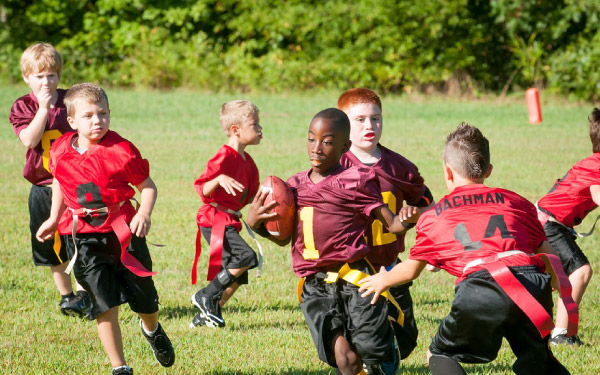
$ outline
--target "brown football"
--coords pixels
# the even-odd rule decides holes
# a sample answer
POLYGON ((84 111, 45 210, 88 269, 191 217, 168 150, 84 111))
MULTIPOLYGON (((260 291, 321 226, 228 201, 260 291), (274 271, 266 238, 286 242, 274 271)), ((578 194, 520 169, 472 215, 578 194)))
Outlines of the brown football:
POLYGON ((275 200, 278 204, 271 210, 277 213, 276 219, 265 222, 265 227, 273 237, 281 240, 285 239, 291 235, 295 225, 296 205, 293 193, 288 185, 281 179, 275 176, 268 176, 263 183, 261 187, 262 190, 267 190, 268 194, 263 205, 266 205, 275 200))

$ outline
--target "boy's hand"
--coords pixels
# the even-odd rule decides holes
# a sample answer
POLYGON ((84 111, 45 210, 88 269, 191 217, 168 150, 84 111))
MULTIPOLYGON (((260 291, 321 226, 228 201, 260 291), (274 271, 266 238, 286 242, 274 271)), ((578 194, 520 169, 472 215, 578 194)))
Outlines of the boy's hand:
POLYGON ((44 242, 45 240, 49 240, 54 238, 54 235, 57 229, 58 224, 55 220, 49 219, 45 221, 44 221, 39 228, 36 233, 36 239, 41 242, 44 242))
POLYGON ((243 192, 245 188, 244 185, 243 185, 236 180, 224 174, 222 174, 217 177, 217 180, 219 184, 227 193, 231 195, 236 196, 236 194, 235 190, 238 190, 239 192, 243 192))
POLYGON ((145 237, 149 233, 151 225, 151 220, 150 215, 145 212, 138 211, 131 221, 130 226, 130 231, 138 237, 145 237))
POLYGON ((388 272, 383 265, 380 270, 377 274, 373 275, 359 281, 358 282, 359 286, 360 284, 359 292, 365 292, 360 295, 365 298, 371 294, 373 294, 371 304, 375 304, 377 300, 382 293, 388 289, 384 282, 385 276, 388 272))
POLYGON ((39 104, 39 108, 43 108, 48 109, 51 107, 52 96, 49 90, 50 89, 43 88, 37 93, 36 98, 39 104))
POLYGON ((403 206, 398 214, 398 215, 402 222, 409 223, 416 223, 418 220, 421 214, 421 212, 418 207, 410 206, 403 206))
POLYGON ((254 229, 258 228, 266 220, 273 219, 277 214, 274 212, 269 213, 269 211, 274 208, 277 204, 277 202, 273 201, 268 204, 269 205, 264 206, 264 202, 268 194, 268 191, 260 188, 258 194, 254 198, 252 202, 249 207, 247 218, 247 222, 250 227, 254 229))

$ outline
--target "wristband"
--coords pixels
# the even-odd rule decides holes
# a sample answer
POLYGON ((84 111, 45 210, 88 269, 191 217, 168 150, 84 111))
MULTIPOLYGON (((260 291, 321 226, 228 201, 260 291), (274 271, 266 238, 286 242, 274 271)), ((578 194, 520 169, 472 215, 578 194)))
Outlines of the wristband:
POLYGON ((409 223, 401 222, 401 224, 404 228, 409 229, 410 229, 416 226, 416 223, 409 223))
POLYGON ((271 235, 270 234, 269 232, 265 227, 263 222, 258 229, 253 229, 254 232, 262 237, 267 238, 271 235))

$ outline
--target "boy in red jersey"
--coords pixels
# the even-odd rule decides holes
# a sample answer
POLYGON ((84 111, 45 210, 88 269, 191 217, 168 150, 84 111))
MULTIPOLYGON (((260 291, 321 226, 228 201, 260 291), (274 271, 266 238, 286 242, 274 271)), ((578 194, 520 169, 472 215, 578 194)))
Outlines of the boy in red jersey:
POLYGON ((258 263, 256 254, 240 235, 241 226, 239 210, 252 201, 258 190, 260 184, 258 170, 252 158, 244 149, 250 145, 258 145, 262 138, 262 128, 259 122, 259 109, 249 101, 237 100, 223 104, 220 113, 220 124, 229 139, 208 162, 206 168, 196 181, 194 185, 204 204, 199 210, 197 216, 198 231, 196 243, 196 254, 192 271, 192 284, 196 283, 196 267, 201 248, 201 237, 204 236, 210 245, 210 255, 208 275, 209 284, 191 296, 192 303, 201 311, 193 318, 192 326, 206 325, 210 327, 222 327, 226 324, 221 312, 221 306, 227 301, 240 285, 248 283, 248 270, 256 267, 258 263))
POLYGON ((25 166, 22 174, 32 185, 29 196, 30 227, 33 261, 36 266, 49 266, 56 286, 61 296, 59 304, 62 314, 82 316, 88 312, 90 304, 88 294, 77 284, 78 294, 74 295, 70 275, 64 273, 68 259, 65 245, 57 232, 54 238, 42 243, 36 240, 35 235, 41 223, 47 219, 50 213, 52 176, 49 171, 48 162, 51 144, 63 134, 72 131, 67 121, 67 112, 63 100, 66 90, 57 89, 62 69, 62 57, 51 44, 44 43, 36 43, 25 50, 21 57, 20 66, 24 81, 31 89, 30 93, 16 100, 11 109, 9 119, 19 139, 27 149, 25 166))
MULTIPOLYGON (((545 258, 532 255, 539 252, 552 252, 537 217, 535 207, 523 197, 504 189, 488 187, 482 183, 492 172, 488 141, 478 129, 467 124, 461 124, 447 139, 443 155, 445 180, 450 193, 437 202, 434 208, 422 214, 416 226, 417 237, 408 259, 397 265, 389 272, 382 267, 379 273, 360 282, 364 298, 373 293, 373 302, 378 301, 379 294, 391 286, 415 280, 428 263, 445 270, 457 278, 455 296, 450 313, 442 322, 429 348, 428 357, 429 367, 434 375, 443 374, 447 375, 466 374, 459 363, 488 363, 496 357, 505 336, 517 358, 512 368, 516 374, 566 374, 570 373, 553 357, 548 345, 549 333, 551 329, 552 294, 551 277, 542 271, 546 268, 543 258, 557 266, 554 270, 562 277, 562 281, 568 284, 557 257, 549 255, 545 258)), ((570 300, 568 287, 563 285, 561 295, 570 300)), ((577 310, 571 299, 568 305, 577 310)), ((576 319, 571 329, 576 330, 576 319)))
POLYGON ((109 129, 110 115, 108 99, 104 91, 94 84, 82 83, 72 87, 65 96, 69 125, 78 132, 66 134, 54 143, 50 153, 50 169, 54 176, 52 209, 49 219, 40 226, 36 237, 41 241, 49 239, 58 226, 59 232, 66 235, 69 250, 73 255, 74 275, 90 294, 92 302, 91 316, 96 319, 99 337, 113 367, 113 374, 133 374, 124 357, 122 339, 118 318, 119 305, 126 301, 140 317, 141 331, 152 347, 155 357, 162 366, 168 367, 173 365, 175 356, 171 343, 158 321, 158 297, 151 275, 152 261, 144 238, 149 232, 151 223, 150 216, 156 199, 157 189, 149 175, 149 164, 140 154, 133 144, 109 129), (136 194, 131 185, 136 186, 141 195, 140 207, 137 212, 129 200, 136 194))
MULTIPOLYGON (((368 263, 364 260, 370 250, 363 235, 367 226, 376 218, 381 221, 390 232, 401 233, 407 229, 409 220, 415 222, 419 215, 415 208, 404 208, 400 215, 394 215, 383 202, 375 171, 361 166, 345 168, 340 164, 340 158, 350 147, 350 123, 345 113, 335 108, 329 108, 318 113, 311 122, 308 132, 308 153, 312 168, 291 177, 287 181, 295 196, 297 204, 297 225, 291 237, 293 270, 298 277, 304 278, 301 307, 320 359, 333 367, 337 367, 338 373, 354 375, 364 370, 367 374, 395 374, 400 358, 394 343, 394 333, 387 316, 387 304, 383 301, 371 306, 369 300, 360 297, 356 280, 372 272, 368 263)), ((254 216, 264 214, 271 206, 263 206, 266 193, 260 192, 250 207, 247 223, 261 235, 268 234, 263 225, 264 219, 254 216)), ((277 241, 281 245, 290 241, 277 241)))
MULTIPOLYGON (((589 261, 576 242, 576 233, 573 228, 581 223, 586 216, 600 204, 600 109, 594 108, 589 118, 589 133, 593 148, 593 154, 575 164, 563 178, 557 180, 549 192, 537 202, 539 217, 549 241, 558 254, 565 271, 568 276, 573 288, 573 299, 579 304, 591 279, 593 272, 589 261)), ((551 344, 577 345, 583 345, 578 336, 567 336, 567 314, 564 306, 559 300, 556 317, 556 328, 552 331, 551 344)), ((579 236, 587 236, 591 233, 579 236)))
MULTIPOLYGON (((350 139, 352 143, 350 149, 342 157, 340 162, 344 167, 361 166, 372 168, 377 175, 383 200, 394 214, 399 214, 405 200, 408 205, 418 207, 424 212, 433 205, 433 197, 415 165, 402 156, 381 145, 379 141, 382 135, 383 118, 381 101, 378 95, 371 90, 363 88, 354 88, 344 92, 339 98, 336 106, 348 115, 351 126, 350 139)), ((388 232, 379 220, 375 220, 364 232, 371 250, 367 258, 377 271, 382 265, 390 269, 400 261, 398 254, 404 251, 404 241, 405 233, 397 234, 388 232)), ((410 354, 417 344, 418 331, 413 311, 413 303, 409 288, 412 283, 390 288, 390 293, 398 303, 404 314, 403 325, 395 319, 391 320, 395 330, 402 360, 410 354)), ((388 309, 391 316, 397 315, 393 302, 388 300, 388 309)))

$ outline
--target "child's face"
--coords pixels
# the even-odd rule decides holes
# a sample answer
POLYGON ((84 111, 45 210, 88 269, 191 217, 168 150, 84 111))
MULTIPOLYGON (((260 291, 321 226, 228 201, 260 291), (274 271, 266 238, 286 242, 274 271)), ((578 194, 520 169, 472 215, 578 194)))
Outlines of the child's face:
POLYGON ((23 76, 23 78, 26 83, 30 88, 36 97, 41 93, 45 91, 50 95, 52 95, 56 92, 59 81, 59 77, 57 73, 53 71, 44 71, 28 74, 27 76, 23 76))
POLYGON ((239 126, 236 134, 238 134, 239 140, 240 143, 246 145, 258 145, 262 138, 262 128, 259 122, 258 115, 254 114, 254 116, 249 117, 239 126))
POLYGON ((105 100, 99 103, 89 103, 84 100, 78 100, 75 105, 75 113, 73 117, 69 116, 67 119, 72 128, 78 132, 79 136, 79 147, 86 147, 97 143, 105 136, 109 129, 110 119, 110 111, 105 100))
POLYGON ((337 131, 331 123, 331 119, 316 118, 311 122, 308 133, 307 145, 309 158, 312 166, 313 171, 321 175, 326 175, 336 169, 339 165, 339 161, 343 153, 349 149, 350 144, 349 140, 343 132, 337 131))
POLYGON ((351 128, 350 138, 353 147, 356 147, 367 152, 376 148, 381 137, 383 120, 382 119, 382 112, 378 105, 371 103, 361 103, 350 106, 346 111, 346 112, 350 120, 351 128))

